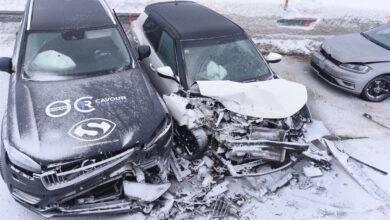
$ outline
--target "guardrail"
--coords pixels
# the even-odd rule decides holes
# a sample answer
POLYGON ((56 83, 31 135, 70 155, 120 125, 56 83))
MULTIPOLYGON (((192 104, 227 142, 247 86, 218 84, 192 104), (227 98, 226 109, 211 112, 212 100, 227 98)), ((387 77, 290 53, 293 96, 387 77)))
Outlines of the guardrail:
MULTIPOLYGON (((0 11, 0 22, 20 22, 23 16, 24 12, 22 11, 0 11)), ((137 13, 117 13, 118 18, 122 24, 127 24, 131 22, 131 21, 135 19, 140 15, 137 13)))

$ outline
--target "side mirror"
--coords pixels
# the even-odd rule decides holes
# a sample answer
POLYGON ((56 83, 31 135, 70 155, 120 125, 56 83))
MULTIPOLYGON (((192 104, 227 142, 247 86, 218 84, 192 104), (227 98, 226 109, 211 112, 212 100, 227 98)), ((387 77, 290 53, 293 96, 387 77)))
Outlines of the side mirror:
POLYGON ((11 58, 7 58, 3 57, 4 58, 0 58, 0 71, 6 72, 11 74, 13 72, 12 69, 12 60, 11 58))
POLYGON ((171 67, 167 66, 165 66, 163 67, 157 68, 157 74, 161 77, 168 79, 174 80, 175 82, 179 83, 178 79, 177 79, 172 70, 171 67))
POLYGON ((272 52, 268 54, 265 58, 268 63, 277 63, 281 61, 283 56, 277 53, 274 53, 272 52))
POLYGON ((144 59, 149 57, 151 53, 151 48, 149 46, 145 45, 140 45, 142 46, 138 46, 138 60, 142 61, 144 59))

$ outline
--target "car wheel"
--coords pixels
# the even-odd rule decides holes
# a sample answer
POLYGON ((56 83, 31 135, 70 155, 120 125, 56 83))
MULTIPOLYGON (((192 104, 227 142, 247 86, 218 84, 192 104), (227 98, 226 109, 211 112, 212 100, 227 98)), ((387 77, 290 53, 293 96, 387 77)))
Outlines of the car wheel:
POLYGON ((201 158, 204 154, 207 149, 208 143, 208 138, 206 133, 201 129, 193 130, 191 131, 184 127, 175 126, 174 143, 174 148, 176 152, 182 157, 188 160, 193 160, 201 158))
POLYGON ((367 84, 363 90, 362 94, 362 98, 368 101, 375 102, 380 102, 386 99, 390 96, 390 76, 388 76, 382 75, 384 76, 379 76, 373 79, 368 83, 367 84))

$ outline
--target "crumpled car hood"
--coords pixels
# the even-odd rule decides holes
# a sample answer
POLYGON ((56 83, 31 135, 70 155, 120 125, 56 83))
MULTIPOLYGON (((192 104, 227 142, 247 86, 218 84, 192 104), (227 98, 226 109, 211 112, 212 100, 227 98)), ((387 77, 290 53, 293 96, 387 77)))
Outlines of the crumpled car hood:
POLYGON ((390 51, 370 41, 359 33, 353 33, 355 34, 350 34, 333 37, 327 40, 323 43, 322 48, 335 59, 343 63, 358 63, 381 62, 390 61, 390 51))
POLYGON ((300 84, 281 79, 276 79, 272 80, 247 83, 234 82, 230 81, 198 81, 198 83, 201 95, 213 98, 220 102, 229 110, 236 113, 252 117, 272 119, 280 119, 289 117, 297 113, 306 103, 308 97, 306 87, 300 84))

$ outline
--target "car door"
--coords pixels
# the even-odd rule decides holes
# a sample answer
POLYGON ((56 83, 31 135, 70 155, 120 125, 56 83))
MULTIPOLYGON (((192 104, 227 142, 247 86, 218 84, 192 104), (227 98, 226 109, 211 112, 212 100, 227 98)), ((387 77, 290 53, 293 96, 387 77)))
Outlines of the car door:
POLYGON ((179 90, 179 85, 174 80, 170 79, 164 78, 158 75, 157 69, 164 66, 170 66, 175 74, 177 75, 177 70, 176 53, 175 42, 173 38, 166 32, 163 29, 160 25, 151 18, 147 18, 147 14, 142 14, 132 28, 133 34, 135 35, 134 41, 139 45, 149 45, 151 48, 151 55, 147 58, 142 61, 142 64, 145 68, 147 72, 150 79, 157 90, 161 95, 166 94, 170 94, 179 90))

